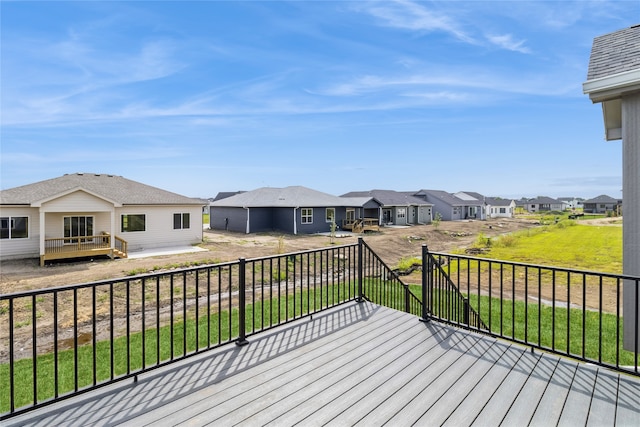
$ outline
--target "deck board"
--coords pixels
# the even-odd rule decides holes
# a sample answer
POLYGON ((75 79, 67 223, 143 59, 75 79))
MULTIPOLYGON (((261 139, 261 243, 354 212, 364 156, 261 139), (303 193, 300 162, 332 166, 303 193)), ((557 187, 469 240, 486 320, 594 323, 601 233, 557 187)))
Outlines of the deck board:
POLYGON ((554 425, 640 425, 640 379, 541 352, 534 353, 519 345, 433 322, 419 322, 417 317, 364 302, 347 304, 250 337, 247 346, 225 346, 139 376, 138 382, 125 381, 6 420, 3 425, 132 425, 295 425, 313 426, 328 425, 451 425, 554 425))

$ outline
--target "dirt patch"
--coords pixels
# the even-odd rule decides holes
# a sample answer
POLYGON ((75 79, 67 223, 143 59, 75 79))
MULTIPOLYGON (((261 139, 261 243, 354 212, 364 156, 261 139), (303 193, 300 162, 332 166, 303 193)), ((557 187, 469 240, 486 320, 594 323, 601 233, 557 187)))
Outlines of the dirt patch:
MULTIPOLYGON (((0 289, 1 294, 119 278, 134 272, 138 273, 197 262, 217 263, 236 260, 241 257, 250 258, 331 246, 330 237, 323 235, 285 235, 278 233, 245 234, 206 230, 204 234, 204 241, 200 246, 208 250, 203 252, 173 255, 156 256, 149 258, 111 260, 106 258, 68 262, 57 262, 40 268, 36 259, 1 262, 0 289)), ((420 256, 423 243, 432 251, 448 251, 473 245, 480 233, 489 238, 536 226, 535 221, 519 219, 497 219, 484 221, 442 221, 437 229, 432 224, 407 227, 383 227, 380 232, 362 235, 365 241, 390 267, 395 267, 400 259, 420 256)), ((335 245, 356 243, 358 235, 335 238, 335 245)))

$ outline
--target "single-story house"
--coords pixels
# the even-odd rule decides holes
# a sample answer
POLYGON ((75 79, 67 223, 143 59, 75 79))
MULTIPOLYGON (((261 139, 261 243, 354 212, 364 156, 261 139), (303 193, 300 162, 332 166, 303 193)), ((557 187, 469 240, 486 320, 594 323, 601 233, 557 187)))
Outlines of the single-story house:
POLYGON ((561 201, 545 196, 541 196, 536 198, 527 200, 525 204, 525 208, 528 212, 532 213, 539 212, 546 212, 555 211, 562 212, 564 205, 561 201))
POLYGON ((463 191, 452 194, 456 197, 466 202, 467 204, 465 208, 466 214, 469 218, 481 219, 482 220, 486 219, 488 215, 486 199, 486 196, 483 195, 476 192, 466 191, 463 191))
POLYGON ((343 224, 350 224, 357 219, 369 218, 370 215, 375 214, 374 220, 377 226, 379 218, 380 203, 371 197, 339 197, 300 186, 292 186, 283 188, 266 187, 225 197, 210 204, 210 229, 225 230, 247 233, 274 231, 281 231, 292 234, 310 234, 330 231, 333 223, 342 228, 343 224))
POLYGON ((622 205, 622 200, 615 199, 607 195, 600 195, 594 198, 583 201, 583 210, 585 213, 602 214, 606 214, 609 212, 613 212, 618 214, 622 205))
POLYGON ((126 257, 129 252, 143 249, 196 244, 202 241, 202 203, 200 199, 190 198, 114 175, 87 173, 74 173, 51 179, 0 191, 0 260, 39 257, 42 266, 46 260, 104 255, 112 257, 126 257))
POLYGON ((583 207, 583 203, 584 199, 576 197, 561 197, 556 200, 558 200, 563 203, 563 210, 569 209, 573 210, 578 209, 582 209, 583 207))
POLYGON ((427 190, 423 189, 416 192, 412 192, 413 196, 417 197, 433 205, 433 217, 439 214, 441 219, 447 221, 453 220, 476 219, 481 219, 482 212, 481 205, 476 201, 466 201, 459 198, 450 193, 439 190, 427 190))
POLYGON ((433 205, 406 192, 400 192, 392 190, 385 190, 376 189, 368 191, 355 191, 344 194, 340 197, 371 197, 377 200, 381 205, 381 225, 414 225, 431 223, 432 217, 432 209, 433 205))
POLYGON ((516 206, 516 202, 512 199, 506 199, 495 197, 487 197, 485 198, 487 217, 492 218, 513 218, 515 214, 516 206))

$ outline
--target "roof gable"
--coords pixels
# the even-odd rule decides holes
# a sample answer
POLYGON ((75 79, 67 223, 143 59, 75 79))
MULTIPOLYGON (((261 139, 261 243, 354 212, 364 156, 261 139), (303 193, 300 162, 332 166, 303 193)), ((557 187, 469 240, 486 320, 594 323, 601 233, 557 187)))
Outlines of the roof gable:
POLYGON ((106 200, 118 205, 203 205, 202 201, 184 196, 114 175, 85 173, 75 173, 35 183, 0 191, 0 204, 33 205, 37 206, 43 202, 52 200, 78 190, 84 191, 95 196, 106 200))

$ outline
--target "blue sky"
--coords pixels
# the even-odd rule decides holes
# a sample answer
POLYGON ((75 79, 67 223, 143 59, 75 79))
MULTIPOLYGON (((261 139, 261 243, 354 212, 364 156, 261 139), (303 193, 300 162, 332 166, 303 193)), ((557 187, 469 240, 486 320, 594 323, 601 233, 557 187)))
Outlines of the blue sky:
POLYGON ((601 106, 592 104, 582 92, 593 38, 640 22, 639 1, 440 2, 387 0, 380 2, 313 1, 273 2, 258 1, 138 2, 1 2, 1 67, 0 188, 5 189, 76 172, 110 173, 193 197, 214 197, 218 192, 301 185, 336 195, 368 189, 474 191, 490 196, 512 197, 621 195, 621 142, 604 142, 601 106))

